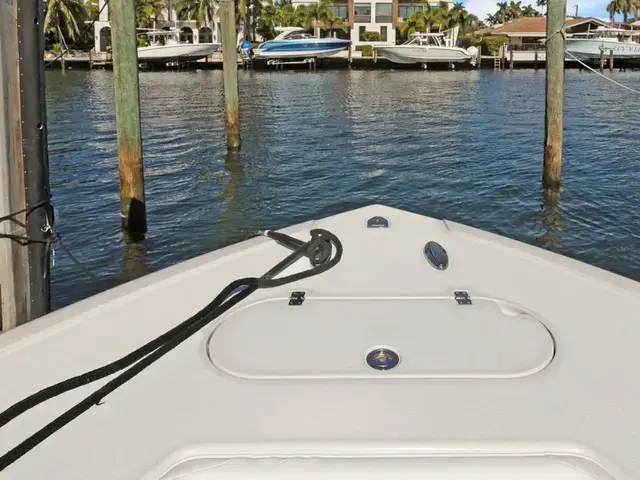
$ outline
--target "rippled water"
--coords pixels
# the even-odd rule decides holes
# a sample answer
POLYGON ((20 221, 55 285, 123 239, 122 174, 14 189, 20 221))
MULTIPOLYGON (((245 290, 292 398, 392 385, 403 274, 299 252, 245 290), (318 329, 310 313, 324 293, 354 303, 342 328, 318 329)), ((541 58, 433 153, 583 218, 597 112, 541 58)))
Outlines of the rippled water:
MULTIPOLYGON (((223 118, 222 73, 218 71, 148 72, 140 74, 149 235, 143 243, 126 243, 120 230, 116 142, 111 71, 47 71, 47 92, 52 192, 57 211, 57 224, 65 244, 99 279, 91 279, 58 248, 52 277, 55 308, 63 306, 131 279, 242 239, 258 228, 275 228, 377 202, 440 218, 446 218, 535 244, 640 280, 640 173, 637 98, 595 75, 569 70, 566 75, 563 192, 557 202, 543 204, 540 189, 544 119, 544 72, 333 71, 311 72, 239 72, 243 149, 238 157, 226 156, 223 118)), ((639 89, 640 73, 613 73, 614 79, 639 89)))

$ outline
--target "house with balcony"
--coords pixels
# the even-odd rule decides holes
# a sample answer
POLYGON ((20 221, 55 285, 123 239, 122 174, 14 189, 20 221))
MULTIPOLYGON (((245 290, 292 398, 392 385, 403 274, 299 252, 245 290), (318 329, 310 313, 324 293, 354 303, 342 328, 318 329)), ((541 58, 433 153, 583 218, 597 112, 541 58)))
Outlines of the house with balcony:
MULTIPOLYGON (((400 37, 397 27, 414 12, 425 9, 425 4, 415 0, 335 0, 332 8, 335 15, 339 18, 349 27, 349 31, 343 38, 349 38, 354 46, 363 45, 390 44, 396 44, 400 37), (376 32, 378 40, 372 40, 369 32, 376 32)), ((292 6, 313 4, 315 0, 292 0, 292 6)), ((430 4, 435 7, 440 3, 434 0, 430 4)), ((342 37, 343 33, 337 30, 336 35, 342 37)), ((449 2, 449 6, 453 6, 453 2, 449 2)))
MULTIPOLYGON (((180 41, 187 43, 215 43, 221 41, 221 28, 219 19, 217 15, 212 20, 210 25, 198 26, 197 20, 178 20, 175 4, 176 2, 168 2, 170 7, 163 10, 155 19, 155 28, 166 30, 176 28, 180 31, 180 41)), ((98 20, 94 24, 94 53, 98 54, 102 54, 108 51, 111 45, 110 10, 108 3, 105 8, 106 0, 98 0, 98 6, 100 13, 98 20)))

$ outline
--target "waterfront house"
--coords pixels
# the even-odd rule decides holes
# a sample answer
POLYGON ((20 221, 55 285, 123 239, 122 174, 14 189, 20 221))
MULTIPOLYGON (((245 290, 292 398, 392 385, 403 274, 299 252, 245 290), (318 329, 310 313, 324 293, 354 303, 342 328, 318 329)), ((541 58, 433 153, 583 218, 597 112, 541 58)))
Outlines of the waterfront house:
MULTIPOLYGON (((416 11, 424 9, 426 3, 416 0, 335 0, 333 7, 334 14, 341 19, 349 28, 348 37, 354 46, 362 45, 395 44, 399 38, 398 27, 402 21, 416 11), (379 40, 370 40, 371 36, 367 32, 376 32, 379 40)), ((318 0, 291 0, 294 7, 298 5, 309 5, 318 0)), ((434 8, 439 2, 434 0, 429 2, 434 8)), ((450 9, 454 2, 448 2, 450 9)))
MULTIPOLYGON (((514 62, 533 62, 538 51, 538 60, 544 60, 544 53, 545 47, 543 41, 546 37, 546 17, 522 17, 504 24, 500 24, 474 32, 475 36, 502 36, 507 38, 508 42, 499 54, 505 58, 510 58, 512 50, 514 62)), ((566 34, 587 32, 598 27, 609 27, 608 23, 594 17, 585 18, 568 18, 566 24, 566 34)))
MULTIPOLYGON (((155 20, 157 29, 163 29, 176 28, 180 30, 180 41, 188 43, 216 43, 221 41, 221 30, 219 18, 217 15, 211 20, 211 25, 207 26, 198 26, 197 20, 189 20, 183 21, 177 20, 177 14, 174 2, 168 2, 170 8, 165 8, 159 16, 155 20)), ((106 0, 98 0, 98 7, 100 11, 99 19, 94 23, 94 53, 100 55, 108 51, 111 44, 110 11, 108 4, 103 10, 106 0)))

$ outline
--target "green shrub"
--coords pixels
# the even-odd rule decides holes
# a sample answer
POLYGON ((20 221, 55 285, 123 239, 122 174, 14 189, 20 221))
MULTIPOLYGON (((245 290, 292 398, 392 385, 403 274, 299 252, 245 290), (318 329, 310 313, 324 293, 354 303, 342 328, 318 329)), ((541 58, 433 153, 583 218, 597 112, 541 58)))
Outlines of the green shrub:
POLYGON ((365 31, 363 35, 363 37, 362 41, 380 41, 380 36, 379 32, 371 31, 365 31))
POLYGON ((370 45, 359 45, 355 47, 356 52, 357 51, 361 51, 363 57, 372 57, 373 55, 373 47, 370 45))
POLYGON ((482 42, 481 38, 476 37, 472 36, 466 36, 462 38, 463 46, 465 49, 470 47, 471 46, 481 47, 482 42))
POLYGON ((501 36, 490 36, 483 38, 481 43, 482 47, 482 53, 488 55, 494 56, 499 55, 501 46, 508 44, 508 38, 501 36))

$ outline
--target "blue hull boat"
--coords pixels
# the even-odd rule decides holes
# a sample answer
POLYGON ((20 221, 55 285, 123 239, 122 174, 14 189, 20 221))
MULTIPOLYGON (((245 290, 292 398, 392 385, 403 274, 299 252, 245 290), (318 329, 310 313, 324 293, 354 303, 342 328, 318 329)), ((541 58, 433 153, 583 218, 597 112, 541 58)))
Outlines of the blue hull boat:
POLYGON ((295 27, 279 28, 281 32, 275 39, 262 43, 254 52, 255 57, 260 58, 276 59, 299 58, 320 58, 330 56, 348 48, 351 44, 351 40, 345 40, 334 38, 318 38, 304 32, 302 28, 295 27))

